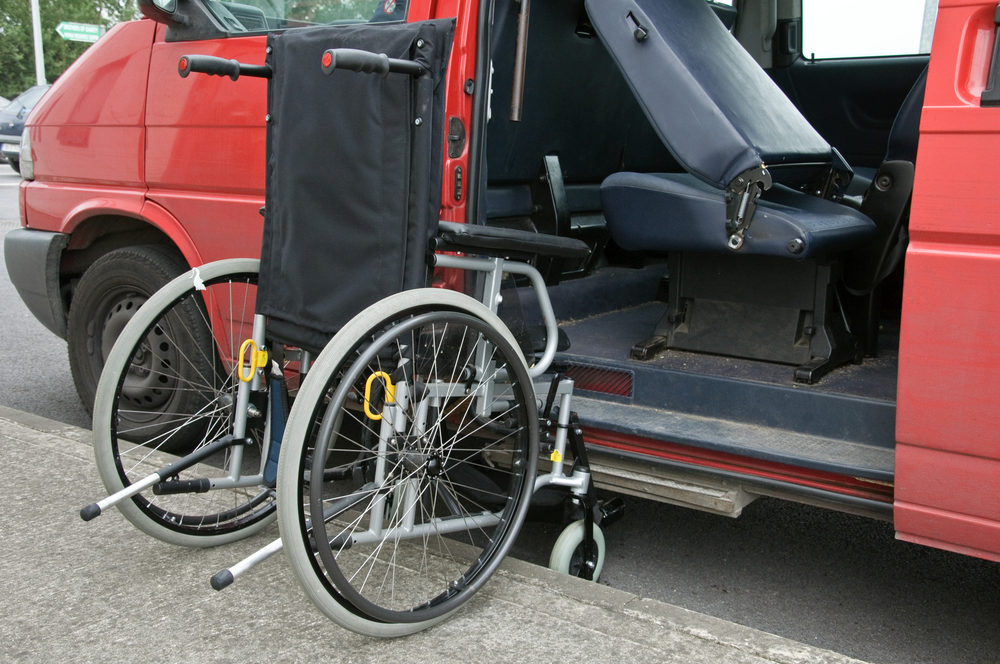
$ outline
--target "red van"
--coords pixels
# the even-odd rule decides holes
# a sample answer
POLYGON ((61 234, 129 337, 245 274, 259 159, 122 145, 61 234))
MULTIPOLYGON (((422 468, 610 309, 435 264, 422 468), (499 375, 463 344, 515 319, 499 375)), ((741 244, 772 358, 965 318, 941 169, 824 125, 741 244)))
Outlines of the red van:
POLYGON ((585 240, 592 249, 587 261, 547 269, 553 304, 571 344, 557 358, 580 394, 576 401, 598 486, 733 516, 758 495, 774 496, 893 521, 900 539, 1000 561, 1000 371, 1000 296, 1000 207, 993 172, 1000 143, 1000 10, 988 0, 913 1, 906 16, 895 3, 689 1, 693 52, 665 89, 656 71, 634 65, 657 25, 653 3, 642 0, 622 20, 602 15, 599 1, 373 0, 290 3, 268 1, 140 0, 146 19, 116 26, 62 76, 31 116, 22 141, 21 228, 6 236, 7 270, 33 315, 68 341, 71 367, 82 399, 89 405, 105 353, 135 308, 165 281, 186 268, 221 258, 258 255, 261 247, 266 107, 264 80, 176 76, 181 55, 206 54, 262 65, 267 32, 323 24, 457 19, 447 82, 441 220, 536 230, 585 240), (676 101, 723 89, 721 104, 774 145, 765 167, 730 174, 733 164, 678 135, 676 122, 689 122, 695 138, 703 117, 676 101), (781 89, 783 96, 743 94, 741 76, 726 77, 730 45, 699 38, 707 6, 756 63, 753 90, 781 89), (768 235, 793 197, 796 209, 819 215, 803 237, 768 235), (708 201, 720 210, 718 225, 698 227, 699 207, 662 209, 661 201, 708 201))

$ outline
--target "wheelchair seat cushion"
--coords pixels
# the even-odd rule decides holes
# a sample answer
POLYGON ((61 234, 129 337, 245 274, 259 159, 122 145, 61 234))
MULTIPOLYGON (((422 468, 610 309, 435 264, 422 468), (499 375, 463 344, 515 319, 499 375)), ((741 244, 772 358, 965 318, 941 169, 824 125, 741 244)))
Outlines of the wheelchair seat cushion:
MULTIPOLYGON (((601 186, 602 203, 610 235, 618 245, 627 250, 664 251, 727 252, 725 193, 688 174, 661 174, 621 172, 609 176, 601 186)), ((818 257, 857 247, 875 235, 875 225, 868 217, 856 210, 834 202, 814 197, 780 185, 774 185, 759 202, 741 253, 790 257, 798 259, 818 257)))

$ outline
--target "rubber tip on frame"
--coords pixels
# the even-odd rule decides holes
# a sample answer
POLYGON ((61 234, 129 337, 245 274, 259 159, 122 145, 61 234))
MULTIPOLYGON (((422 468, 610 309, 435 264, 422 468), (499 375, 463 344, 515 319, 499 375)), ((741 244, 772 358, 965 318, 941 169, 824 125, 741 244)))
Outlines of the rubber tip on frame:
POLYGON ((217 591, 220 591, 233 583, 234 577, 232 573, 227 569, 219 572, 212 576, 210 582, 213 589, 217 591))
POLYGON ((85 507, 80 510, 80 517, 85 521, 89 521, 99 516, 102 512, 98 504, 94 503, 85 507))

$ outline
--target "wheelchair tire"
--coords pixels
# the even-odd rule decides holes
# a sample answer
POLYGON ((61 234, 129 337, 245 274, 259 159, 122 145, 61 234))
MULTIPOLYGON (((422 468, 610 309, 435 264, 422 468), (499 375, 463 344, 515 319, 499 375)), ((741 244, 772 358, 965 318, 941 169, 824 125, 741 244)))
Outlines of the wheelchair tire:
MULTIPOLYGON (((231 259, 208 264, 175 278, 149 298, 127 323, 108 356, 97 388, 93 422, 95 454, 99 474, 109 494, 116 492, 188 452, 232 432, 239 361, 235 360, 242 340, 249 337, 253 318, 259 260, 231 259)), ((141 531, 175 545, 212 546, 242 539, 262 529, 275 518, 274 491, 266 487, 254 486, 156 494, 150 489, 118 504, 120 511, 141 531)), ((227 475, 231 451, 229 447, 169 479, 182 481, 227 475)), ((263 400, 257 418, 247 421, 247 437, 254 439, 258 456, 268 408, 263 400)), ((253 459, 253 445, 243 452, 253 459)))
POLYGON ((494 572, 515 539, 526 514, 534 484, 538 444, 537 413, 533 387, 514 338, 494 313, 466 295, 439 289, 419 289, 390 296, 358 314, 328 344, 305 379, 289 419, 279 465, 278 490, 279 526, 287 556, 305 592, 326 615, 347 629, 371 636, 394 637, 413 633, 443 620, 476 592, 494 572), (489 352, 490 374, 477 377, 471 369, 478 347, 489 352), (488 406, 476 416, 479 393, 493 394, 488 406), (385 383, 394 384, 389 397, 385 383))

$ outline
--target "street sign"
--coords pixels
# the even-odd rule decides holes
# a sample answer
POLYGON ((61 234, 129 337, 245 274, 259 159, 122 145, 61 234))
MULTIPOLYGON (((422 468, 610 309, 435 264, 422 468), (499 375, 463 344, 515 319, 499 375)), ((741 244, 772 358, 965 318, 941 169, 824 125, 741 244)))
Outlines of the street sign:
POLYGON ((100 25, 70 22, 61 22, 56 28, 56 32, 65 40, 71 41, 90 42, 96 42, 100 36, 104 33, 104 27, 100 25))

